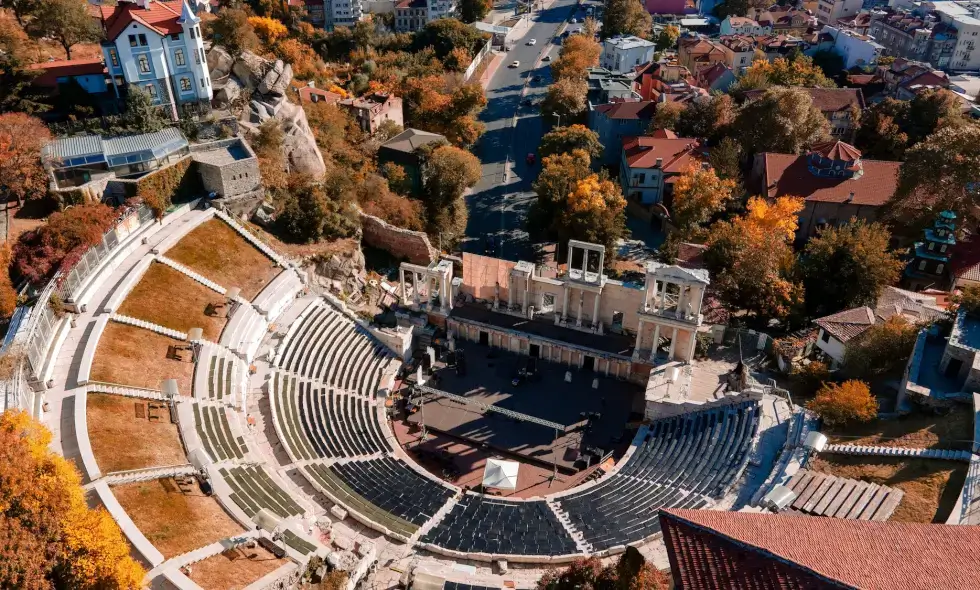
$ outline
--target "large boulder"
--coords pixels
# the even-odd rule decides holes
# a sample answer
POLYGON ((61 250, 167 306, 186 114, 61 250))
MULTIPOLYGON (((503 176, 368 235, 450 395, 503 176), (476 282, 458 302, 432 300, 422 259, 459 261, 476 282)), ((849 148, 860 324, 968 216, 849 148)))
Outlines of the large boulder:
POLYGON ((213 46, 211 50, 207 53, 206 59, 212 81, 226 77, 230 74, 235 60, 232 57, 222 46, 213 46))
POLYGON ((214 92, 214 99, 217 104, 222 105, 227 105, 235 101, 241 95, 241 86, 237 78, 230 77, 219 85, 215 83, 214 92))
POLYGON ((251 90, 256 88, 261 84, 270 65, 270 61, 249 52, 244 52, 234 63, 231 70, 235 77, 237 77, 243 86, 251 90))
POLYGON ((274 94, 281 95, 285 94, 293 75, 291 65, 285 63, 281 60, 276 60, 272 67, 266 73, 258 87, 259 94, 274 94))
POLYGON ((312 131, 309 126, 305 112, 302 107, 284 100, 276 117, 282 121, 282 128, 285 134, 284 147, 291 170, 318 178, 322 177, 326 171, 322 155, 317 145, 312 131))

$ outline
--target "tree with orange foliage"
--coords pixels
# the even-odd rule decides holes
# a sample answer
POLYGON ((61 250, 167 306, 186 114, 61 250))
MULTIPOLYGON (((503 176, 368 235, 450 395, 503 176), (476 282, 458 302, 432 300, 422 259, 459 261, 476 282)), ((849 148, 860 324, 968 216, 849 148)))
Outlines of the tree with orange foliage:
POLYGON ((832 383, 825 383, 818 391, 814 399, 807 403, 807 408, 817 414, 830 426, 843 425, 854 423, 869 422, 877 417, 878 403, 865 382, 856 380, 849 380, 840 384, 832 383))
POLYGON ((472 146, 484 131, 486 127, 475 117, 485 106, 487 102, 483 89, 479 84, 460 84, 451 76, 432 76, 405 79, 402 91, 405 120, 406 126, 444 135, 453 144, 459 146, 472 146))
POLYGON ((17 293, 12 283, 10 275, 10 269, 12 257, 12 253, 9 244, 0 245, 0 320, 5 320, 10 318, 13 314, 17 305, 17 293))
POLYGON ((268 47, 272 46, 288 34, 287 27, 282 23, 274 18, 255 16, 250 16, 247 20, 260 40, 268 47))
POLYGON ((599 558, 595 557, 584 558, 574 562, 563 570, 552 569, 545 573, 536 586, 537 590, 667 590, 672 586, 669 574, 656 568, 647 562, 635 548, 629 546, 617 563, 604 566, 599 558))
POLYGON ((4 542, 0 547, 0 587, 28 589, 67 588, 91 589, 104 588, 127 590, 140 588, 145 571, 129 556, 129 547, 115 523, 103 509, 89 510, 84 497, 79 474, 72 464, 49 450, 51 433, 23 411, 8 411, 0 415, 0 520, 3 524, 4 542))
POLYGON ((796 260, 791 241, 796 229, 796 215, 802 208, 802 200, 791 197, 782 197, 772 204, 760 198, 750 199, 746 214, 731 221, 716 222, 709 231, 707 242, 709 247, 705 254, 705 263, 712 275, 713 285, 725 307, 732 311, 745 311, 761 323, 771 319, 784 319, 803 302, 803 291, 797 277, 796 260))
POLYGON ((721 180, 712 168, 703 166, 696 162, 690 165, 686 171, 676 179, 674 186, 671 222, 680 234, 686 237, 697 236, 702 230, 702 226, 711 220, 712 216, 722 211, 733 195, 736 184, 733 180, 721 180))
POLYGON ((41 197, 47 195, 48 179, 42 164, 41 149, 50 139, 50 132, 41 120, 22 113, 14 112, 0 115, 0 172, 1 184, 6 185, 4 198, 16 198, 19 207, 25 199, 41 197))
POLYGON ((465 72, 472 62, 472 57, 467 49, 460 47, 456 47, 444 58, 443 63, 446 69, 453 72, 465 72))
POLYGON ((785 58, 777 58, 771 61, 765 60, 756 60, 744 71, 737 84, 739 90, 764 89, 776 86, 811 88, 816 87, 835 88, 836 84, 831 79, 827 77, 822 69, 813 63, 813 59, 808 56, 801 56, 793 60, 785 58))
POLYGON ((584 80, 587 75, 587 68, 598 65, 602 47, 595 40, 584 35, 575 35, 567 38, 563 41, 559 56, 552 64, 551 68, 554 81, 569 78, 584 80))
POLYGON ((289 38, 281 40, 273 46, 273 51, 277 57, 290 64, 295 78, 302 80, 311 80, 317 78, 326 67, 324 63, 310 46, 296 39, 289 38))
POLYGON ((875 324, 866 330, 858 337, 849 341, 846 348, 843 363, 843 372, 850 378, 872 381, 879 379, 900 377, 914 348, 920 326, 909 321, 900 315, 894 315, 883 322, 875 324))

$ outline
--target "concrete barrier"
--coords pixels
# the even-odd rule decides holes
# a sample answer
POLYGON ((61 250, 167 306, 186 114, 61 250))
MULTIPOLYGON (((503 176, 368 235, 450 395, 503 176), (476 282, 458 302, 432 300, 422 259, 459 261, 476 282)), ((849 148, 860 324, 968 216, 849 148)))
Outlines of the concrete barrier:
POLYGON ((100 339, 109 320, 109 315, 103 315, 95 320, 93 328, 88 337, 85 343, 76 381, 80 385, 84 385, 89 382, 91 374, 91 369, 97 347, 100 339))
POLYGON ((90 482, 99 479, 102 475, 92 450, 87 427, 87 387, 81 387, 75 390, 74 407, 74 427, 80 456, 86 476, 90 482))

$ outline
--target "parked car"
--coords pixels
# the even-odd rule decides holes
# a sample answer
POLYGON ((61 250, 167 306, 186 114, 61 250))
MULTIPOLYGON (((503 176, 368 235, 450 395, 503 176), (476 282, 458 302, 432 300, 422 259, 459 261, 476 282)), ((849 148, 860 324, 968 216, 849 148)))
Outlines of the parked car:
POLYGON ((536 83, 541 81, 541 76, 539 75, 534 75, 531 80, 536 83))
POLYGON ((535 165, 536 163, 536 155, 533 153, 528 153, 525 160, 527 165, 535 165))
POLYGON ((511 68, 516 68, 520 66, 520 61, 518 60, 514 60, 510 65, 511 68))
POLYGON ((528 46, 532 46, 536 45, 536 39, 531 38, 527 43, 528 46))
POLYGON ((551 61, 551 57, 550 55, 546 55, 543 59, 544 62, 549 62, 551 61))

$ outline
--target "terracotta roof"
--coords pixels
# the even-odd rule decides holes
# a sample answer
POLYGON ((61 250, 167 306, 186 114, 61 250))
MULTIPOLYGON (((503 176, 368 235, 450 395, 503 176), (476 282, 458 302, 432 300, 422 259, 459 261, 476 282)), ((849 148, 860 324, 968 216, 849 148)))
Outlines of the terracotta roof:
POLYGON ((747 17, 733 16, 729 16, 728 18, 732 26, 758 26, 759 23, 753 19, 747 17))
POLYGON ((676 264, 684 268, 700 269, 704 267, 703 255, 707 251, 708 246, 704 244, 699 244, 684 242, 678 243, 678 254, 676 260, 676 264))
MULTIPOLYGON (((854 106, 862 110, 865 106, 862 90, 854 88, 800 88, 810 95, 814 106, 824 113, 842 111, 854 106)), ((745 93, 747 99, 754 100, 763 94, 766 90, 752 90, 745 93)))
POLYGON ((48 88, 57 86, 57 78, 64 77, 104 74, 106 70, 102 57, 90 59, 62 60, 44 62, 30 65, 28 69, 42 72, 31 82, 36 86, 48 88))
POLYGON ((324 101, 330 104, 335 104, 342 100, 342 96, 332 92, 323 89, 307 86, 297 88, 297 92, 302 102, 317 102, 324 101))
POLYGON ((844 343, 860 335, 876 323, 875 315, 872 309, 866 306, 846 310, 815 320, 814 323, 844 343))
POLYGON ((662 168, 665 173, 679 173, 685 170, 698 159, 698 145, 697 140, 689 138, 663 138, 645 136, 629 137, 623 139, 623 148, 628 165, 632 168, 655 168, 657 158, 662 160, 662 168))
POLYGON ((631 102, 615 102, 597 106, 596 111, 604 114, 607 118, 617 120, 626 119, 630 120, 647 119, 652 118, 656 108, 656 101, 633 101, 631 102))
POLYGON ((821 202, 852 203, 856 205, 881 206, 891 199, 896 190, 901 162, 896 162, 861 159, 863 174, 856 178, 847 179, 839 178, 819 177, 810 172, 808 168, 806 155, 799 155, 764 153, 762 157, 764 161, 764 182, 770 197, 789 195, 803 197, 806 201, 821 202))
POLYGON ((873 82, 880 81, 880 78, 875 74, 852 74, 848 75, 847 79, 849 83, 859 85, 865 85, 869 84, 873 82))
POLYGON ((133 22, 139 23, 161 35, 165 35, 182 32, 182 27, 177 22, 180 17, 183 4, 182 0, 171 0, 169 1, 152 1, 145 10, 133 2, 120 2, 113 6, 103 5, 92 7, 96 12, 96 16, 100 16, 105 23, 106 35, 108 39, 114 40, 133 22))
POLYGON ((950 263, 952 275, 958 280, 962 280, 980 282, 980 238, 975 234, 971 234, 967 239, 960 241, 955 250, 955 254, 951 258, 950 263))
POLYGON ((676 133, 669 129, 663 128, 654 130, 650 135, 650 137, 664 139, 679 139, 676 133))
POLYGON ((860 588, 870 590, 917 590, 921 589, 964 590, 980 587, 980 560, 969 558, 980 541, 980 527, 851 520, 805 516, 794 516, 706 510, 661 510, 660 519, 676 588, 708 589, 753 588, 760 589, 793 588, 860 588))
POLYGON ((945 74, 941 72, 927 71, 914 76, 900 84, 903 87, 908 88, 914 85, 939 86, 946 88, 949 86, 949 81, 945 74))
POLYGON ((860 159, 862 154, 858 149, 851 145, 838 140, 831 140, 833 141, 824 142, 814 145, 810 151, 813 153, 817 153, 826 158, 834 160, 847 161, 852 161, 860 159))

